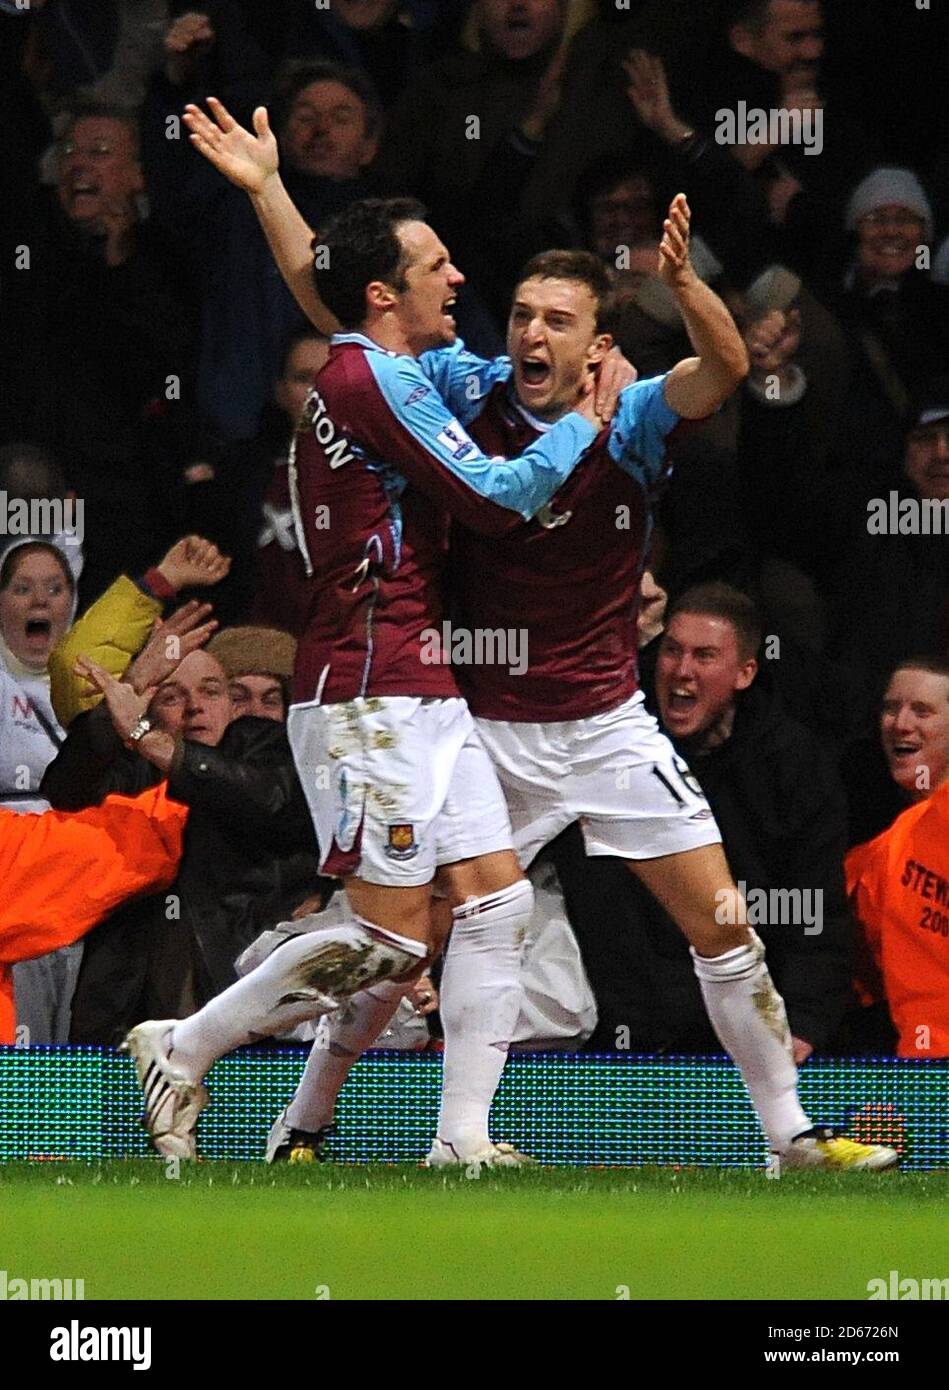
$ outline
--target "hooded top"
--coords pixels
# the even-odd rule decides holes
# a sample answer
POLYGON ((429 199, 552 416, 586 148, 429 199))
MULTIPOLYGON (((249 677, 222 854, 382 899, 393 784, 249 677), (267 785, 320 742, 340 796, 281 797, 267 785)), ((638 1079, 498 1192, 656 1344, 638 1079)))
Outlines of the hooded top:
MULTIPOLYGON (((0 631, 0 804, 19 812, 43 812, 50 804, 37 792, 46 768, 55 756, 64 734, 51 704, 49 669, 36 670, 26 666, 11 652, 0 631)), ((0 553, 0 565, 13 550, 28 544, 43 543, 58 551, 73 571, 68 548, 49 537, 19 537, 0 553)), ((74 620, 77 606, 76 587, 74 582, 70 623, 74 620)))

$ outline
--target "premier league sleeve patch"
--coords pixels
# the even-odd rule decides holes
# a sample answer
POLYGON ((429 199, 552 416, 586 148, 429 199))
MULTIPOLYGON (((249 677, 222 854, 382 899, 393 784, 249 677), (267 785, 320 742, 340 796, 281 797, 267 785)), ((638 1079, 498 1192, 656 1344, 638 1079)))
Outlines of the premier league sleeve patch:
POLYGON ((410 823, 389 823, 388 828, 388 835, 385 853, 391 860, 406 861, 411 859, 417 855, 419 847, 415 837, 414 826, 410 823))

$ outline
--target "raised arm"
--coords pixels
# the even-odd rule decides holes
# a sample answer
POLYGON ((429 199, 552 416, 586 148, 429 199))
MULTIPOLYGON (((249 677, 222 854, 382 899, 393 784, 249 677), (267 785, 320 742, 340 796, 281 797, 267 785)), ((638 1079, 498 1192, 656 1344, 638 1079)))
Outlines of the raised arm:
POLYGON ((695 272, 689 256, 689 228, 691 215, 685 195, 679 193, 671 203, 660 248, 659 277, 673 290, 696 356, 679 362, 667 376, 665 388, 666 402, 680 416, 687 419, 702 419, 716 411, 748 374, 749 362, 747 350, 730 312, 719 297, 695 272))
POLYGON ((319 298, 312 273, 314 233, 293 203, 280 177, 277 141, 270 127, 266 107, 257 107, 253 114, 253 133, 240 125, 218 99, 209 96, 208 103, 213 120, 195 105, 185 106, 184 119, 193 146, 230 181, 247 192, 282 276, 304 313, 323 334, 330 335, 338 330, 338 322, 319 298))

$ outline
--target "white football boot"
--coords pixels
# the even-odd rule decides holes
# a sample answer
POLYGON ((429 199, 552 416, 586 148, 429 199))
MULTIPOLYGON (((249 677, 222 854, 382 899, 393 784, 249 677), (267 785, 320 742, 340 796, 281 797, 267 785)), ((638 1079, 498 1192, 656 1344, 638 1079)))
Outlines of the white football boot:
POLYGON ((476 1153, 465 1157, 460 1156, 452 1145, 436 1137, 428 1155, 421 1166, 429 1168, 467 1168, 471 1166, 491 1168, 520 1168, 538 1166, 538 1161, 516 1149, 508 1143, 492 1143, 476 1153))
POLYGON ((195 1126, 199 1115, 210 1100, 204 1085, 188 1076, 170 1061, 168 1044, 175 1020, 145 1021, 129 1031, 119 1050, 128 1053, 134 1060, 145 1103, 143 1123, 157 1152, 163 1156, 190 1159, 196 1158, 195 1126))

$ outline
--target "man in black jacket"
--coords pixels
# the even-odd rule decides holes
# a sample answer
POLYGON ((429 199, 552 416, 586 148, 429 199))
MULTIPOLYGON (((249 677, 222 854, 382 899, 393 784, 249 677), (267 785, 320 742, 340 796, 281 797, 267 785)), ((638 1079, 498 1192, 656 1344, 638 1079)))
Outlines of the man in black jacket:
MULTIPOLYGON (((730 866, 746 903, 720 903, 719 912, 743 911, 765 943, 769 968, 786 1004, 797 1063, 825 1047, 838 1026, 850 997, 852 934, 842 871, 846 840, 846 803, 834 766, 811 733, 783 712, 756 660, 761 634, 752 601, 726 584, 709 584, 690 589, 678 600, 658 648, 655 697, 663 726, 701 783, 721 830, 730 866)), ((590 1046, 612 1049, 618 1046, 649 1051, 717 1051, 686 947, 670 918, 618 862, 580 859, 570 838, 556 846, 556 863, 598 1006, 600 1022, 590 1046)))
MULTIPOLYGON (((205 651, 194 651, 152 695, 142 685, 144 652, 121 683, 87 661, 85 670, 106 696, 102 704, 74 721, 59 755, 47 771, 42 790, 55 808, 71 810, 98 803, 107 792, 135 793, 166 778, 170 795, 191 807, 178 879, 168 893, 141 899, 118 910, 90 937, 73 1004, 72 1042, 111 1043, 144 1017, 187 1014, 234 981, 233 959, 263 930, 286 918, 317 885, 318 855, 312 824, 294 767, 282 717, 235 717, 228 681, 241 674, 205 651)), ((251 681, 270 669, 278 679, 288 674, 277 643, 286 635, 271 632, 272 642, 250 662, 251 681)), ((254 643, 241 642, 245 668, 254 643)))

